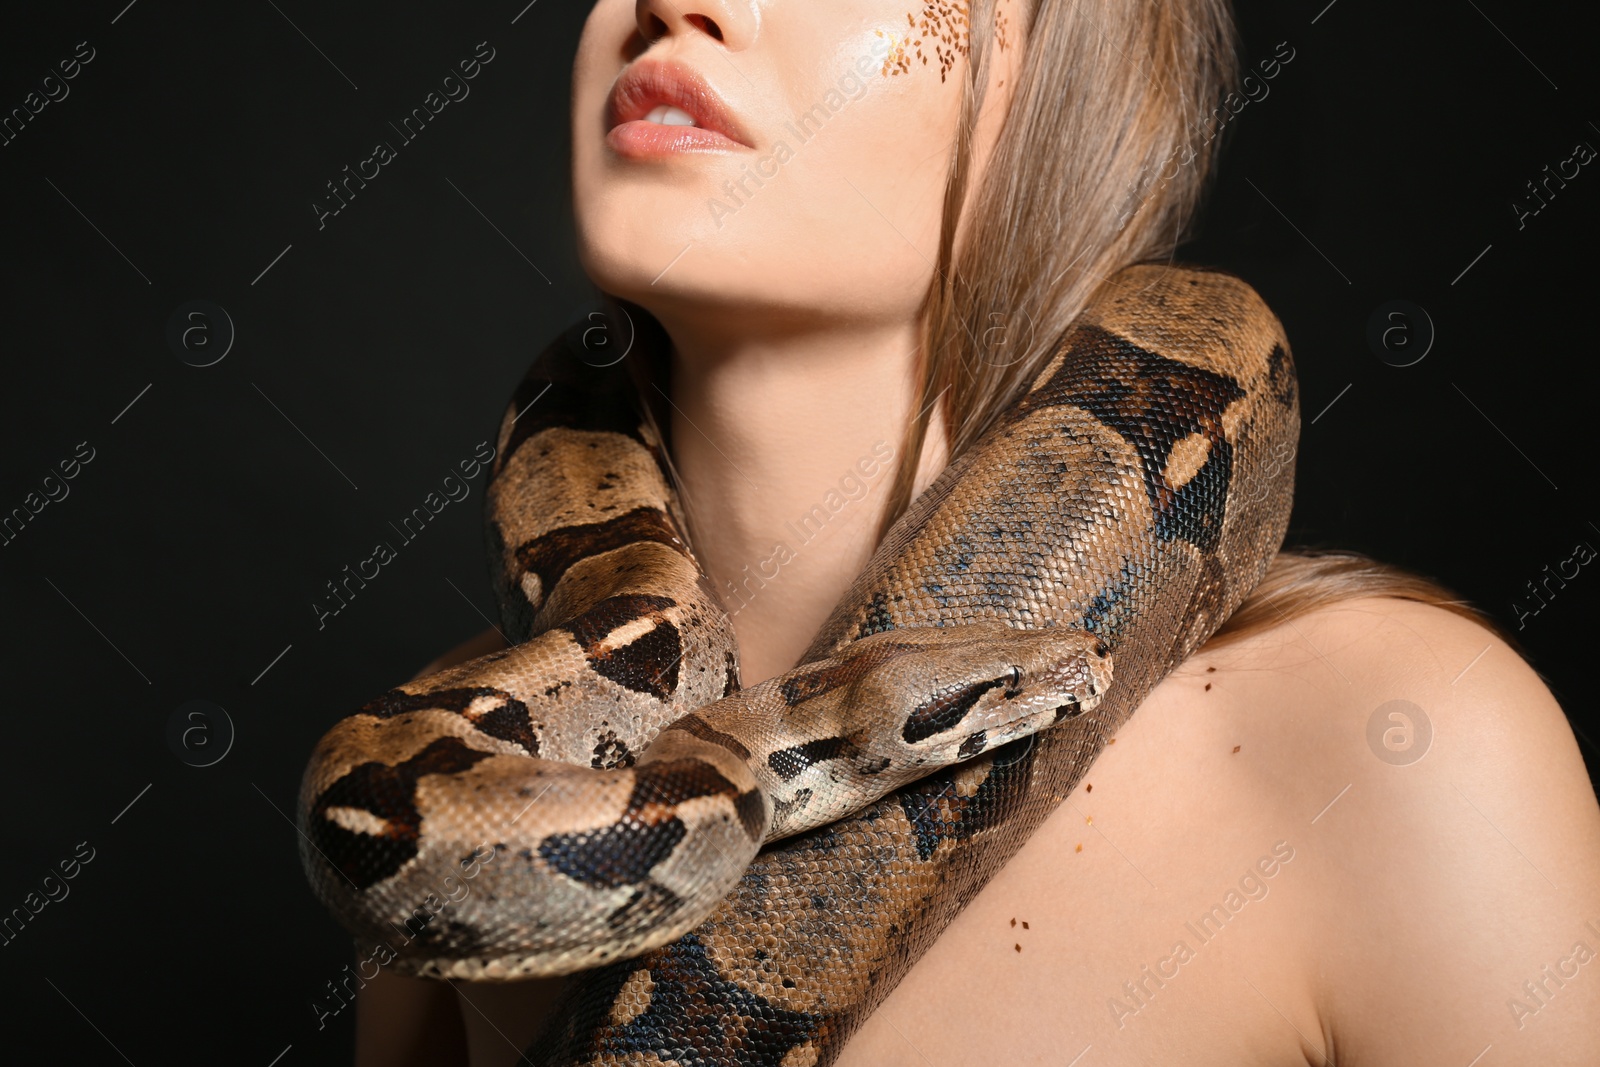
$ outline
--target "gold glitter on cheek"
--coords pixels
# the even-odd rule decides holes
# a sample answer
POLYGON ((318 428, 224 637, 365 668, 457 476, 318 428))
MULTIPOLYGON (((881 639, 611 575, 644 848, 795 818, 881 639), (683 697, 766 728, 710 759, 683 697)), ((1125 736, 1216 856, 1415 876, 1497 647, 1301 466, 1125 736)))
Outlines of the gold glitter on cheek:
POLYGON ((909 72, 909 61, 905 54, 907 39, 903 38, 897 38, 892 34, 886 34, 879 29, 875 35, 889 40, 890 46, 881 70, 882 77, 887 77, 909 72))
MULTIPOLYGON (((941 83, 959 58, 968 56, 970 49, 969 7, 966 0, 927 0, 920 8, 920 18, 907 12, 909 31, 906 37, 898 40, 887 34, 892 46, 884 61, 881 74, 886 77, 910 73, 911 52, 924 65, 928 65, 929 57, 924 50, 924 43, 929 41, 935 59, 939 62, 941 83)), ((1002 49, 1008 46, 1002 19, 997 29, 1002 49)), ((878 36, 886 36, 881 30, 878 36)))

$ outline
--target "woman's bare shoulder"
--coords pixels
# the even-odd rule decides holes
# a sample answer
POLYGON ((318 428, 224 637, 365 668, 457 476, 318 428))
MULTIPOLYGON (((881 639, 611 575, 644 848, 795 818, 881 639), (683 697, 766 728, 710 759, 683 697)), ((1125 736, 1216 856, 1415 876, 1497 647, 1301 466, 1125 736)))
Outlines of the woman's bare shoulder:
POLYGON ((1191 657, 1150 694, 1065 801, 938 940, 882 1008, 852 1045, 848 1063, 920 1063, 905 1034, 947 1051, 950 1062, 979 1062, 984 1047, 1027 1062, 1091 1044, 1099 1063, 1219 1064, 1236 1062, 1469 1063, 1490 1043, 1512 1052, 1503 1062, 1590 1062, 1600 1003, 1600 963, 1583 963, 1600 943, 1600 889, 1600 816, 1565 716, 1534 672, 1483 627, 1443 610, 1391 599, 1364 599, 1326 608, 1191 657), (1535 1004, 1521 985, 1547 966, 1567 984, 1535 1004), (985 989, 981 1027, 964 1010, 974 987, 985 989), (1037 1013, 1039 989, 1051 990, 1049 1022, 1037 1013), (1513 1019, 1510 998, 1528 1005, 1513 1019))
POLYGON ((1594 1063, 1600 1054, 1600 810, 1567 716, 1538 675, 1511 647, 1480 624, 1442 608, 1377 596, 1319 609, 1243 641, 1196 656, 1173 680, 1179 686, 1212 677, 1235 692, 1219 705, 1219 725, 1255 747, 1257 758, 1239 762, 1240 798, 1299 826, 1300 856, 1318 889, 1307 905, 1305 992, 1344 1061, 1472 1060, 1490 1045, 1507 1053, 1504 1062, 1594 1063))

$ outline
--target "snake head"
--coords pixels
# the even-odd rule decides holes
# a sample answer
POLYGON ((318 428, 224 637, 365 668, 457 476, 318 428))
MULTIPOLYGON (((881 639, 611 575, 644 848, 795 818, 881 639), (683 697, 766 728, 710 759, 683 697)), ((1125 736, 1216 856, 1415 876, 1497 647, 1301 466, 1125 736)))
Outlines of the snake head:
MULTIPOLYGON (((832 655, 736 695, 735 705, 721 713, 748 730, 755 719, 767 716, 760 769, 775 804, 770 841, 842 818, 908 782, 1097 707, 1112 681, 1112 658, 1109 648, 1092 634, 1064 628, 1022 630, 991 619, 944 627, 896 629, 859 639, 832 655)), ((699 715, 710 719, 720 713, 703 709, 699 715)))
POLYGON ((994 621, 944 628, 892 631, 857 643, 877 642, 881 649, 859 648, 851 658, 882 661, 859 673, 840 709, 855 728, 848 734, 865 750, 894 764, 924 771, 969 759, 987 749, 1033 733, 1063 719, 1087 712, 1099 704, 1112 680, 1112 658, 1105 643, 1090 633, 1060 628, 1022 631, 994 621))

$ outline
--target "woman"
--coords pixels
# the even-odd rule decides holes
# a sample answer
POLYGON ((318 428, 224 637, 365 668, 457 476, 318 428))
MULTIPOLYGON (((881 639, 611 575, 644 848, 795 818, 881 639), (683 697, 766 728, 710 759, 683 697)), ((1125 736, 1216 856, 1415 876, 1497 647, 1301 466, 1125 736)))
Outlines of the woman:
MULTIPOLYGON (((1236 76, 1226 0, 1161 2, 802 0, 597 0, 580 43, 574 81, 574 205, 583 264, 599 288, 651 314, 671 341, 671 375, 662 410, 699 560, 730 600, 746 684, 788 669, 905 504, 1017 397, 1101 280, 1126 263, 1169 257, 1197 207, 1236 76), (743 570, 769 554, 777 532, 875 455, 882 471, 755 595, 735 595, 743 570), (634 91, 610 98, 622 74, 634 91)), ((1069 799, 976 898, 844 1048, 838 1064, 1351 1062, 1592 1063, 1600 1057, 1600 979, 1588 973, 1600 944, 1600 814, 1567 722, 1545 687, 1504 639, 1441 588, 1356 556, 1286 554, 1223 632, 1158 687, 1069 799)), ((561 980, 448 987, 382 975, 361 994, 358 1063, 511 1064, 544 1023, 561 980)), ((491 632, 427 669, 479 655, 499 643, 491 632)))

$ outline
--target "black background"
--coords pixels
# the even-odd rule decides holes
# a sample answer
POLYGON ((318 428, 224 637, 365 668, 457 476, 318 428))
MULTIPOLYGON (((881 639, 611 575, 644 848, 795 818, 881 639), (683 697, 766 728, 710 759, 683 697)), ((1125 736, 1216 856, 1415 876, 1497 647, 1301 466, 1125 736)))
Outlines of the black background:
MULTIPOLYGON (((96 857, 0 954, 8 1040, 32 1042, 52 1062, 166 1062, 282 1064, 349 1062, 353 1010, 318 1025, 311 1003, 349 959, 347 942, 304 885, 289 817, 306 754, 330 722, 484 626, 491 607, 478 527, 482 477, 322 630, 310 605, 486 439, 532 354, 596 303, 573 256, 567 189, 568 78, 585 2, 428 5, 211 4, 114 0, 10 17, 0 44, 0 108, 10 110, 85 39, 96 57, 0 154, 4 212, 4 408, 0 511, 9 512, 84 440, 95 458, 0 554, 6 720, 0 912, 9 912, 84 840, 96 857), (463 100, 450 105, 322 230, 310 205, 346 164, 353 165, 483 40, 496 51, 463 100), (164 340, 171 313, 196 298, 225 306, 238 332, 227 358, 204 370, 183 364, 164 340), (237 733, 226 759, 203 769, 181 763, 165 740, 173 709, 196 697, 225 707, 237 733)), ((1349 546, 1443 579, 1516 630, 1512 601, 1583 542, 1600 545, 1593 500, 1590 249, 1600 195, 1600 167, 1591 163, 1520 229, 1511 203, 1582 141, 1600 147, 1590 39, 1552 4, 1250 1, 1240 13, 1250 64, 1288 42, 1296 56, 1237 120, 1201 237, 1183 257, 1233 268, 1254 284, 1286 323, 1300 369, 1305 422, 1291 541, 1349 546), (1396 298, 1425 307, 1438 334, 1426 359, 1404 369, 1383 363, 1365 341, 1369 316, 1396 298)), ((1587 629, 1600 587, 1588 566, 1518 633, 1597 759, 1587 629)))

